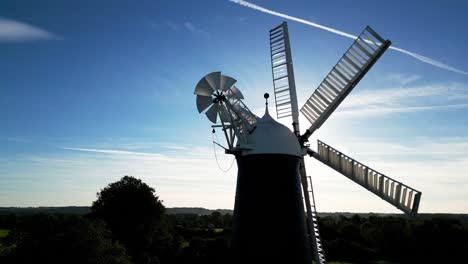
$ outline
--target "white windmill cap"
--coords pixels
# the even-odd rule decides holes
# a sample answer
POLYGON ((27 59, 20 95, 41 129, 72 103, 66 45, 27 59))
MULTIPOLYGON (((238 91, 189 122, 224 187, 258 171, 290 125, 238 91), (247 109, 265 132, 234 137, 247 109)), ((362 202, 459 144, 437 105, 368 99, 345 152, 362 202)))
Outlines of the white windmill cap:
POLYGON ((264 116, 256 122, 256 127, 248 137, 248 140, 250 148, 242 153, 243 155, 266 154, 283 154, 301 157, 301 148, 297 138, 287 127, 279 123, 270 116, 268 110, 267 106, 264 116))

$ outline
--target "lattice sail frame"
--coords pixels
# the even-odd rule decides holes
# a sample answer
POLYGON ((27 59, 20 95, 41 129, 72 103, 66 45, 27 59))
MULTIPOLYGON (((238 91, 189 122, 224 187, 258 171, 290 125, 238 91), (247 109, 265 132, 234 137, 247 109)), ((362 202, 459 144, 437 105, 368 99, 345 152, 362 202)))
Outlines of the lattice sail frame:
POLYGON ((291 51, 287 23, 283 22, 282 24, 270 30, 269 34, 270 44, 270 54, 272 69, 272 75, 275 99, 277 119, 281 118, 292 117, 293 129, 296 136, 300 136, 298 116, 299 115, 296 90, 291 51))
POLYGON ((309 121, 311 125, 302 136, 302 141, 306 141, 311 134, 323 124, 344 99, 352 90, 391 44, 391 40, 385 40, 381 37, 373 30, 368 25, 323 80, 315 91, 300 110, 309 121))
POLYGON ((419 191, 406 185, 383 174, 353 159, 319 140, 318 141, 318 159, 327 165, 386 201, 393 205, 397 208, 408 214, 413 215, 417 214, 419 207, 420 198, 422 193, 419 191))

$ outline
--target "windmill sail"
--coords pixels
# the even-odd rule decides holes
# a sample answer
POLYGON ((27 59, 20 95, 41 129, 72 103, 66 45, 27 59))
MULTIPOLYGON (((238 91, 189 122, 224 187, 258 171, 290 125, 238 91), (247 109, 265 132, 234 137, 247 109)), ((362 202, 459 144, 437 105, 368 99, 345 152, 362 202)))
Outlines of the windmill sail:
POLYGON ((276 109, 277 117, 279 118, 292 117, 295 135, 299 136, 298 111, 298 106, 292 61, 287 23, 283 22, 282 24, 270 30, 270 44, 272 72, 276 109))
POLYGON ((306 141, 311 134, 323 124, 344 99, 391 44, 390 40, 385 40, 368 26, 367 26, 326 77, 300 110, 312 124, 302 137, 302 141, 306 141))
POLYGON ((315 158, 352 180, 391 204, 402 211, 408 214, 417 214, 421 196, 421 192, 414 189, 402 183, 384 175, 353 159, 319 140, 318 143, 318 153, 313 154, 315 158))

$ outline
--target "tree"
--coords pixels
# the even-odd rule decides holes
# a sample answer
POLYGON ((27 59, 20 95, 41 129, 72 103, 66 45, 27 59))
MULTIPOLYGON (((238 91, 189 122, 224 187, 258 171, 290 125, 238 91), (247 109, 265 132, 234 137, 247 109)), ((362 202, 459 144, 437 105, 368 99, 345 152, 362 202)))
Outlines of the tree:
POLYGON ((121 242, 127 249, 129 253, 137 263, 158 263, 160 256, 166 254, 171 244, 172 239, 168 223, 165 214, 165 208, 158 196, 155 195, 155 189, 138 179, 131 176, 125 176, 118 181, 110 184, 97 193, 98 199, 93 202, 91 209, 91 216, 97 218, 104 220, 113 234, 114 238, 121 242))
POLYGON ((110 231, 105 228, 105 224, 101 221, 90 221, 80 216, 52 215, 34 215, 32 216, 24 216, 9 236, 9 243, 11 251, 8 256, 0 256, 0 263, 46 263, 53 264, 57 263, 84 264, 131 264, 130 257, 126 255, 125 248, 115 241, 112 241, 110 231))

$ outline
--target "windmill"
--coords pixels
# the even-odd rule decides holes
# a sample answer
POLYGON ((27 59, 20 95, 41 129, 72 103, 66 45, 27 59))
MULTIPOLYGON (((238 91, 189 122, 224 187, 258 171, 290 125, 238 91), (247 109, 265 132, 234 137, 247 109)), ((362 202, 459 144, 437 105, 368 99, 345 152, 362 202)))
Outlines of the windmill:
POLYGON ((319 140, 315 152, 307 144, 309 138, 328 118, 370 69, 392 43, 384 39, 368 26, 362 32, 339 60, 302 107, 300 111, 312 125, 301 135, 299 124, 299 113, 287 23, 283 23, 269 31, 270 49, 274 94, 277 118, 292 118, 292 131, 274 120, 270 115, 267 106, 264 116, 260 118, 253 114, 242 101, 243 95, 235 85, 236 80, 219 72, 210 73, 201 79, 195 89, 197 108, 200 113, 205 111, 209 120, 215 124, 219 116, 220 124, 211 126, 215 128, 221 128, 226 137, 227 144, 226 153, 235 155, 237 161, 238 169, 233 225, 233 245, 236 261, 240 263, 256 261, 266 263, 280 259, 289 259, 288 263, 310 263, 313 257, 318 264, 326 263, 326 260, 319 231, 317 215, 311 177, 307 175, 304 160, 306 156, 313 157, 376 195, 410 216, 417 214, 422 193, 365 165, 323 142, 319 140))

